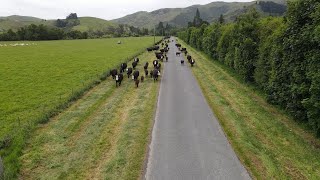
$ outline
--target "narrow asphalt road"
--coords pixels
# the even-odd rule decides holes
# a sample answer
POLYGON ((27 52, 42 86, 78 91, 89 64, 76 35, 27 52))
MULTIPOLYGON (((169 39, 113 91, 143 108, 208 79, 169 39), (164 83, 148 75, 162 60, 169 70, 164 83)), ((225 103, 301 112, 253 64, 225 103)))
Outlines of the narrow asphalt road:
POLYGON ((192 179, 196 180, 213 179, 250 179, 249 175, 238 159, 225 136, 221 127, 207 103, 196 80, 193 75, 187 62, 186 61, 184 66, 180 64, 180 60, 184 57, 176 57, 177 48, 174 46, 175 42, 171 42, 169 46, 170 50, 168 54, 169 62, 165 63, 165 66, 161 83, 160 93, 155 122, 152 134, 152 141, 150 145, 150 149, 147 168, 145 176, 146 180, 173 180, 177 179, 186 180, 192 179))

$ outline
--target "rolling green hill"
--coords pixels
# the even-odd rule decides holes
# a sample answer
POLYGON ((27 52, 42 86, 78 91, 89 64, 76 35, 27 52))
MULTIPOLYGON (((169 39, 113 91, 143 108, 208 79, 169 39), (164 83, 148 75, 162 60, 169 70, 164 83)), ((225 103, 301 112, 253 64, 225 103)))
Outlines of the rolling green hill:
MULTIPOLYGON (((36 24, 37 25, 42 24, 50 26, 54 26, 55 20, 46 20, 38 18, 26 16, 22 16, 14 15, 12 16, 4 17, 0 17, 0 32, 9 30, 10 29, 16 30, 24 26, 32 24, 36 24)), ((93 17, 79 17, 80 23, 80 25, 72 27, 73 30, 78 30, 82 32, 91 30, 94 31, 103 30, 108 28, 109 27, 115 27, 118 25, 117 24, 106 20, 93 17)))
POLYGON ((256 8, 260 12, 267 15, 271 14, 276 15, 283 15, 283 12, 279 14, 274 14, 272 11, 285 8, 286 4, 286 0, 274 0, 270 1, 266 0, 264 1, 273 2, 274 9, 262 8, 260 4, 255 1, 251 2, 214 2, 204 5, 195 5, 185 8, 172 8, 160 9, 155 11, 149 12, 142 11, 117 19, 111 21, 121 24, 126 24, 139 27, 152 28, 156 25, 161 21, 178 27, 182 27, 187 26, 188 22, 192 21, 195 15, 196 9, 199 9, 202 19, 206 21, 211 22, 216 21, 222 13, 227 21, 231 21, 235 19, 238 15, 243 13, 247 9, 250 7, 256 8))
POLYGON ((79 18, 80 22, 80 25, 76 26, 75 26, 71 29, 76 30, 78 30, 82 32, 88 31, 90 30, 95 31, 99 30, 101 31, 106 29, 110 27, 116 27, 117 25, 117 24, 106 20, 92 17, 81 17, 79 18))
POLYGON ((48 22, 46 20, 34 17, 25 16, 11 15, 13 16, 4 17, 0 17, 0 32, 5 31, 6 31, 9 29, 17 30, 19 28, 27 25, 34 24, 38 25, 39 24, 46 24, 47 26, 48 22))

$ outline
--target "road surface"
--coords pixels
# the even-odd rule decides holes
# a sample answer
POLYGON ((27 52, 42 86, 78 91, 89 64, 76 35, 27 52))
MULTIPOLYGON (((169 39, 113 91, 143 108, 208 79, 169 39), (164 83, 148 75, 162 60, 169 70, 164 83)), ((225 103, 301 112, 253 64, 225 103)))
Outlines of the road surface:
POLYGON ((152 136, 145 179, 150 180, 173 180, 177 179, 186 180, 192 179, 196 180, 229 179, 250 179, 249 174, 237 158, 221 127, 207 103, 196 80, 191 72, 189 63, 186 60, 184 66, 180 64, 180 60, 185 58, 182 56, 177 58, 175 54, 178 49, 174 46, 175 42, 171 42, 169 46, 170 50, 168 54, 169 60, 165 65, 161 84, 158 104, 152 136))

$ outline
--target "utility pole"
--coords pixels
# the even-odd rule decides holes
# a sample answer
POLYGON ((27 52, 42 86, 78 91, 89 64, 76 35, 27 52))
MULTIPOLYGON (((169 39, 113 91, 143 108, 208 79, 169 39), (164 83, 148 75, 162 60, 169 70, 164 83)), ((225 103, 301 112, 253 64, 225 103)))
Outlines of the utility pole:
POLYGON ((156 25, 154 25, 154 46, 155 44, 155 31, 156 25))

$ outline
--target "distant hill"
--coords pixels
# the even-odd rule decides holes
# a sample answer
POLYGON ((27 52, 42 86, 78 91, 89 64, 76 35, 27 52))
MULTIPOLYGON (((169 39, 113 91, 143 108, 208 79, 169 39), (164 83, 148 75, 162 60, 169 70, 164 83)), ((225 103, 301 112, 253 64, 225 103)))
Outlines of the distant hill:
POLYGON ((264 0, 268 2, 268 6, 267 9, 265 3, 262 7, 261 2, 257 3, 256 1, 250 2, 214 2, 204 5, 194 5, 189 7, 183 8, 170 8, 160 9, 155 11, 149 12, 142 11, 117 19, 111 21, 121 24, 126 24, 139 27, 143 27, 151 29, 161 21, 178 27, 182 27, 187 26, 188 22, 192 21, 194 17, 197 7, 201 14, 201 18, 206 21, 211 22, 216 21, 222 13, 227 21, 232 21, 239 15, 246 11, 246 9, 253 7, 263 14, 268 15, 283 15, 286 9, 286 0, 264 0), (280 13, 274 13, 279 11, 279 9, 280 13))
MULTIPOLYGON (((193 20, 197 8, 199 9, 203 20, 210 22, 216 21, 222 13, 227 21, 233 21, 238 16, 246 11, 246 9, 253 7, 263 14, 268 15, 283 15, 286 10, 286 0, 263 0, 268 2, 267 4, 262 1, 244 2, 213 2, 206 5, 195 5, 185 8, 166 8, 150 12, 142 11, 117 19, 110 21, 93 17, 79 17, 80 24, 71 28, 74 30, 85 31, 105 31, 108 29, 113 29, 120 26, 117 24, 124 24, 142 28, 146 28, 151 29, 161 21, 177 27, 183 27, 187 26, 188 22, 193 20)), ((27 25, 34 24, 38 25, 42 24, 50 26, 55 26, 55 20, 47 20, 34 17, 13 15, 14 16, 0 17, 0 33, 9 29, 17 30, 19 28, 27 25)))
POLYGON ((116 23, 102 19, 91 17, 81 17, 79 18, 80 22, 80 25, 76 26, 75 26, 71 29, 76 30, 78 30, 82 32, 88 31, 90 30, 95 31, 99 30, 102 31, 110 27, 117 27, 118 25, 116 23))
POLYGON ((0 17, 0 32, 5 31, 9 30, 7 29, 11 29, 15 30, 21 27, 32 24, 47 24, 46 20, 40 19, 40 18, 25 16, 11 15, 13 16, 4 17, 0 17))
MULTIPOLYGON (((56 20, 46 20, 34 17, 24 16, 13 15, 13 16, 4 17, 0 17, 0 32, 9 30, 10 29, 16 30, 22 27, 27 25, 34 24, 38 25, 42 24, 50 26, 54 26, 56 20)), ((101 31, 108 28, 109 27, 116 27, 117 25, 116 23, 112 22, 106 20, 93 17, 79 17, 80 23, 81 24, 73 27, 71 28, 74 30, 78 30, 82 32, 90 30, 95 31, 99 30, 101 31)))

